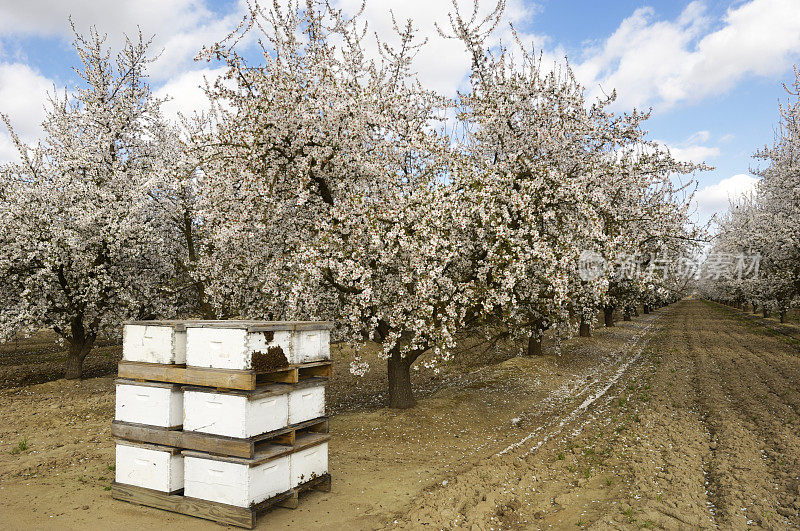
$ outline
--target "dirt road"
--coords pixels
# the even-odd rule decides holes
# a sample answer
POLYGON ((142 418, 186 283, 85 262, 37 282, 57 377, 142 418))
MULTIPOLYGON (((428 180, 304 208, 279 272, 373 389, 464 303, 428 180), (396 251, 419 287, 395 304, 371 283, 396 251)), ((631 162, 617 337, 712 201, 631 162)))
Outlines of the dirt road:
POLYGON ((599 528, 768 528, 781 529, 800 526, 800 355, 793 341, 730 309, 701 301, 687 301, 671 306, 642 356, 631 364, 615 388, 586 410, 592 422, 570 421, 556 429, 559 434, 546 441, 547 428, 507 454, 494 456, 445 487, 420 498, 402 522, 409 528, 421 525, 508 528, 581 526, 599 528))
MULTIPOLYGON (((311 493, 295 511, 279 509, 263 516, 258 527, 347 528, 464 528, 468 529, 697 527, 748 528, 800 527, 800 356, 796 341, 737 311, 700 301, 686 301, 599 332, 591 339, 576 338, 565 345, 561 355, 511 359, 495 365, 448 373, 414 410, 398 412, 378 407, 367 400, 354 409, 338 411, 332 422, 331 469, 335 484, 331 493, 311 493)), ((54 382, 0 392, 0 521, 12 529, 65 528, 218 528, 215 524, 113 501, 105 490, 112 476, 113 448, 108 432, 113 409, 113 382, 107 377, 76 383, 54 382), (8 453, 24 436, 28 448, 13 455, 8 453)))

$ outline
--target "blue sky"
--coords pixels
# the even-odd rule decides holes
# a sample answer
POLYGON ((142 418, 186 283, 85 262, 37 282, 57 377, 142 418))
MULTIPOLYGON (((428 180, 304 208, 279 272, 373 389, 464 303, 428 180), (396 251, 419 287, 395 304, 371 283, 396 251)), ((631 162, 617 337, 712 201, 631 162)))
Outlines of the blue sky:
MULTIPOLYGON (((778 118, 778 101, 788 97, 781 83, 793 81, 793 64, 800 64, 800 0, 700 0, 696 1, 590 0, 507 0, 506 22, 513 23, 526 40, 543 53, 545 64, 559 63, 566 56, 590 96, 617 89, 617 111, 654 108, 647 127, 652 137, 666 144, 680 157, 713 165, 715 170, 698 174, 697 214, 701 220, 726 207, 728 196, 749 189, 755 181, 748 169, 755 164, 751 153, 772 141, 778 118)), ((70 14, 80 30, 92 24, 108 34, 111 45, 120 45, 123 33, 133 33, 139 25, 145 34, 155 34, 155 48, 163 54, 151 71, 152 84, 159 95, 170 95, 167 113, 186 112, 203 107, 202 79, 219 75, 216 66, 192 61, 197 49, 222 37, 237 23, 244 7, 239 1, 169 0, 26 0, 0 0, 0 112, 8 114, 24 139, 36 140, 46 91, 73 87, 76 80, 70 67, 76 63, 67 18, 70 14)), ((391 8, 399 19, 414 18, 422 33, 431 37, 426 51, 419 56, 417 69, 425 82, 444 92, 454 93, 467 74, 468 60, 457 42, 439 39, 432 22, 446 23, 451 0, 370 0, 365 14, 373 30, 384 36, 390 30, 388 12, 391 8)), ((6 132, 0 129, 0 161, 15 157, 6 132)), ((358 8, 361 0, 334 0, 334 4, 351 13, 358 8)), ((505 23, 498 37, 507 41, 510 34, 505 23)), ((492 2, 484 0, 481 7, 488 11, 492 2)), ((458 0, 468 10, 472 0, 458 0)))

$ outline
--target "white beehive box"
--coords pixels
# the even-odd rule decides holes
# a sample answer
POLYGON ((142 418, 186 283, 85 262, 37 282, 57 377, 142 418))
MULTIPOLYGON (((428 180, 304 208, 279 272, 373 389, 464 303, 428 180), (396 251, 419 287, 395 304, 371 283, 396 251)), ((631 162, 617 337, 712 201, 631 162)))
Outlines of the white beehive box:
POLYGON ((189 366, 244 370, 253 369, 260 370, 279 367, 283 364, 295 364, 330 360, 330 349, 329 345, 331 324, 326 322, 304 322, 202 321, 187 324, 186 355, 186 362, 189 366))
POLYGON ((123 359, 127 361, 168 364, 184 364, 186 360, 186 321, 136 321, 125 323, 123 327, 123 359))
POLYGON ((188 451, 185 456, 185 496, 242 507, 248 507, 284 492, 290 490, 290 455, 285 455, 252 466, 248 460, 230 458, 219 458, 188 451))
POLYGON ((320 417, 325 415, 325 384, 316 380, 312 380, 294 387, 288 395, 288 423, 291 425, 296 424, 320 417))
POLYGON ((250 392, 229 392, 221 393, 202 388, 188 387, 184 389, 184 409, 183 430, 193 431, 237 438, 248 438, 286 427, 288 423, 289 409, 289 385, 275 384, 250 392))
POLYGON ((298 324, 293 334, 292 359, 291 363, 305 363, 330 359, 330 324, 326 324, 326 328, 317 328, 315 323, 298 324))
POLYGON ((180 427, 183 422, 183 393, 178 385, 154 382, 137 382, 132 380, 116 379, 116 393, 115 420, 171 428, 180 427))
POLYGON ((116 448, 116 457, 115 478, 117 482, 169 493, 182 489, 184 485, 184 464, 183 457, 177 449, 166 447, 122 441, 117 441, 116 448))
POLYGON ((310 480, 328 473, 328 442, 322 443, 290 454, 290 471, 291 487, 293 488, 310 480))

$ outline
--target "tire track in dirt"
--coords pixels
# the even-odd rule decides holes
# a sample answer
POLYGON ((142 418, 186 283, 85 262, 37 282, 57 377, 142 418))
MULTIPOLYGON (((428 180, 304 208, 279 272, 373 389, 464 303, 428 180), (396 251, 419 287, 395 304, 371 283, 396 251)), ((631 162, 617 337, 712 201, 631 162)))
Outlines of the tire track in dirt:
POLYGON ((577 420, 587 409, 605 396, 609 389, 615 385, 632 364, 639 360, 644 345, 624 361, 622 352, 630 353, 635 346, 642 342, 643 337, 652 329, 655 320, 648 324, 639 332, 626 342, 626 346, 617 352, 617 357, 619 364, 607 378, 596 378, 572 396, 577 399, 586 394, 590 394, 580 405, 566 415, 553 419, 549 424, 541 426, 519 441, 512 444, 495 455, 501 456, 519 448, 532 439, 536 442, 524 453, 522 457, 529 455, 537 450, 549 440, 560 434, 569 423, 577 420), (538 441, 534 437, 540 433, 545 433, 538 441))
POLYGON ((770 527, 777 522, 800 526, 800 481, 797 476, 800 469, 800 456, 798 452, 800 420, 797 411, 796 392, 791 391, 800 375, 800 358, 795 356, 790 345, 784 344, 776 338, 760 336, 742 332, 742 327, 722 331, 726 339, 723 346, 724 350, 719 357, 717 371, 725 380, 731 396, 730 403, 738 406, 734 411, 758 443, 765 474, 758 476, 764 493, 759 496, 761 508, 747 512, 751 522, 770 527))
MULTIPOLYGON (((587 477, 600 465, 595 460, 593 447, 567 443, 578 438, 591 443, 597 432, 588 433, 586 427, 608 426, 611 417, 610 405, 624 387, 621 382, 635 371, 655 327, 661 323, 657 314, 641 320, 639 330, 611 357, 617 362, 603 367, 602 373, 595 373, 588 384, 573 390, 573 399, 586 396, 579 403, 542 421, 537 429, 493 456, 415 500, 411 511, 394 521, 397 527, 470 527, 474 529, 520 528, 546 524, 546 518, 555 519, 564 506, 575 505, 568 493, 575 487, 587 485, 588 478, 578 478, 573 465, 562 466, 556 472, 542 463, 549 462, 554 448, 562 448, 570 453, 569 459, 587 461, 582 472, 587 477)), ((556 460, 566 462, 567 458, 563 451, 556 454, 556 460)), ((593 482, 599 484, 605 480, 596 475, 593 482)), ((585 511, 578 507, 575 520, 585 511)), ((601 512, 596 507, 589 512, 601 512)))
POLYGON ((641 422, 631 424, 628 435, 615 444, 615 451, 625 457, 618 473, 625 479, 627 489, 619 494, 619 511, 610 510, 596 521, 596 526, 622 528, 655 527, 672 528, 704 528, 715 527, 713 494, 706 488, 707 475, 704 466, 709 458, 709 433, 702 421, 692 384, 693 365, 678 357, 679 346, 691 341, 682 325, 681 309, 678 305, 678 309, 670 308, 667 315, 668 326, 653 342, 658 345, 657 351, 641 369, 645 383, 631 396, 631 405, 641 422))

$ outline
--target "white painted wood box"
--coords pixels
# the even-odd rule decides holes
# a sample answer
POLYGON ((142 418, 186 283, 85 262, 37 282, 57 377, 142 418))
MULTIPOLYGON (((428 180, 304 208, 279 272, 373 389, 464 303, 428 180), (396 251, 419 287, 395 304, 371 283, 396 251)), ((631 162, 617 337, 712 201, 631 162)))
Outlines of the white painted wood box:
POLYGON ((184 407, 183 430, 193 431, 237 438, 248 438, 288 426, 289 410, 289 393, 291 386, 283 384, 276 384, 260 388, 255 391, 244 391, 216 392, 211 389, 196 387, 185 387, 184 392, 184 407))
POLYGON ((127 361, 168 364, 184 364, 186 360, 186 321, 133 321, 123 324, 123 359, 127 361))
POLYGON ((320 417, 325 415, 325 382, 313 379, 294 386, 288 396, 288 423, 291 425, 296 424, 320 417))
POLYGON ((331 322, 270 322, 248 321, 198 321, 187 324, 186 349, 186 364, 190 366, 246 370, 252 369, 261 370, 280 367, 281 365, 330 360, 330 336, 331 322))
POLYGON ((256 464, 251 464, 251 460, 231 458, 220 458, 195 452, 184 452, 185 474, 184 496, 197 498, 242 507, 248 507, 284 492, 290 490, 290 456, 286 455, 256 464))
POLYGON ((120 421, 171 428, 181 427, 183 421, 183 393, 179 385, 155 382, 137 382, 133 380, 118 379, 115 381, 116 387, 115 419, 120 421))
POLYGON ((173 448, 118 440, 116 444, 116 457, 115 478, 117 482, 169 493, 182 489, 184 485, 184 462, 183 457, 177 449, 173 448))
POLYGON ((328 472, 328 441, 290 454, 290 465, 291 487, 294 488, 300 484, 321 476, 328 472))

